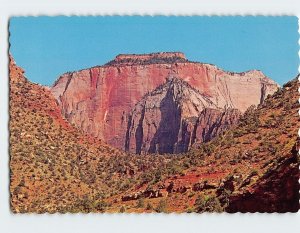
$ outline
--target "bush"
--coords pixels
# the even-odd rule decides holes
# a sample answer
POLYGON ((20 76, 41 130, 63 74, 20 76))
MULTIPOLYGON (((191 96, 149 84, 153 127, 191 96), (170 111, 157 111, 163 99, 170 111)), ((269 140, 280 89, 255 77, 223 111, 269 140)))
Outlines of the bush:
POLYGON ((153 205, 152 207, 151 203, 148 203, 146 209, 147 210, 153 210, 153 205))
POLYGON ((145 204, 144 199, 139 199, 137 203, 137 206, 135 207, 140 208, 144 208, 145 204))
POLYGON ((105 210, 108 206, 108 204, 106 202, 102 201, 101 201, 95 204, 95 206, 96 210, 102 212, 106 211, 105 210))
POLYGON ((166 212, 167 203, 166 200, 160 200, 155 210, 155 211, 159 213, 164 212, 166 212))
POLYGON ((151 173, 147 172, 145 173, 143 173, 141 177, 141 183, 143 184, 148 183, 154 179, 153 175, 151 173))
POLYGON ((218 198, 214 196, 211 196, 199 195, 195 202, 195 212, 199 213, 206 212, 222 212, 224 211, 218 198))
POLYGON ((124 206, 121 207, 119 212, 122 213, 124 213, 126 210, 124 206))

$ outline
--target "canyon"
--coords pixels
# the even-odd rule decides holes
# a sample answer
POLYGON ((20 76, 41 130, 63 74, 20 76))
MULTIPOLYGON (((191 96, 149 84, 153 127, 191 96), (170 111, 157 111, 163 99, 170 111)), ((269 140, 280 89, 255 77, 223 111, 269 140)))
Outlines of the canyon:
MULTIPOLYGON (((201 130, 193 136, 188 136, 198 130, 194 126, 206 118, 207 109, 213 109, 219 111, 218 115, 223 112, 234 109, 234 117, 230 122, 235 123, 237 112, 244 113, 249 106, 260 104, 270 94, 274 93, 279 87, 275 82, 267 77, 261 71, 255 70, 239 73, 224 71, 214 65, 189 61, 182 52, 167 52, 137 55, 119 55, 113 60, 103 65, 63 74, 58 79, 50 89, 57 100, 63 115, 70 123, 92 136, 100 139, 117 148, 137 153, 174 153, 185 152, 191 147, 193 143, 205 141, 212 136, 206 135, 202 136, 201 130), (195 104, 192 100, 187 104, 177 103, 173 106, 165 106, 163 110, 167 116, 172 116, 172 126, 175 130, 167 141, 162 143, 155 142, 160 137, 159 126, 168 125, 168 121, 162 122, 167 119, 157 106, 164 103, 157 102, 152 110, 147 105, 146 117, 154 114, 153 124, 144 128, 146 123, 141 120, 141 116, 137 116, 138 111, 133 109, 141 105, 140 101, 150 96, 153 91, 161 85, 166 84, 173 76, 185 82, 178 84, 186 87, 186 82, 197 96, 203 100, 200 108, 191 105, 195 104), (181 106, 177 116, 173 114, 176 106, 181 106), (133 127, 133 119, 141 121, 133 127), (193 109, 193 113, 184 113, 188 109, 193 109), (141 138, 142 133, 147 138, 141 138), (154 145, 150 145, 152 140, 154 145)), ((210 117, 205 124, 211 125, 215 123, 210 117)), ((153 98, 153 101, 162 101, 164 98, 153 98)), ((223 131, 216 128, 215 132, 223 131)), ((228 128, 221 125, 220 128, 228 128)))
MULTIPOLYGON (((188 146, 194 135, 198 133, 199 145, 182 154, 176 155, 168 154, 154 156, 147 154, 139 156, 116 149, 70 124, 61 114, 61 107, 48 88, 30 82, 25 76, 25 71, 16 65, 15 61, 10 56, 10 121, 9 125, 10 135, 10 204, 13 213, 72 213, 105 212, 114 213, 119 212, 140 213, 163 212, 167 213, 214 212, 297 212, 299 208, 299 140, 297 132, 299 128, 298 99, 299 75, 256 106, 249 107, 244 113, 236 108, 219 108, 201 91, 175 75, 169 76, 164 82, 142 97, 128 113, 130 126, 126 132, 129 150, 136 150, 135 141, 137 137, 144 148, 138 146, 140 152, 150 150, 136 133, 141 131, 155 115, 154 122, 160 121, 162 128, 157 130, 158 136, 173 127, 171 123, 179 119, 186 123, 175 129, 181 136, 186 125, 188 129, 187 134, 174 144, 174 153, 184 146, 188 146), (166 111, 166 122, 158 117, 166 111), (238 123, 233 121, 238 118, 238 123)), ((157 149, 169 150, 159 138, 157 149)), ((157 140, 154 134, 151 140, 157 140)))

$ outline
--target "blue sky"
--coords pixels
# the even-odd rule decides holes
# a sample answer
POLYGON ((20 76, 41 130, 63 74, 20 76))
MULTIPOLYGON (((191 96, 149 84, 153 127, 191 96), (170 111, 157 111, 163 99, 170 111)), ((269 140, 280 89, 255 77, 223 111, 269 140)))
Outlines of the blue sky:
POLYGON ((298 51, 298 21, 296 17, 250 17, 165 17, 161 16, 151 17, 130 16, 98 17, 62 17, 12 17, 9 25, 10 35, 10 52, 16 60, 17 64, 25 69, 27 78, 31 81, 45 85, 52 85, 58 76, 68 71, 73 71, 103 64, 111 60, 120 53, 146 53, 168 51, 183 51, 189 60, 214 64, 225 70, 240 72, 255 69, 261 70, 268 76, 282 85, 296 76, 299 62, 298 51))

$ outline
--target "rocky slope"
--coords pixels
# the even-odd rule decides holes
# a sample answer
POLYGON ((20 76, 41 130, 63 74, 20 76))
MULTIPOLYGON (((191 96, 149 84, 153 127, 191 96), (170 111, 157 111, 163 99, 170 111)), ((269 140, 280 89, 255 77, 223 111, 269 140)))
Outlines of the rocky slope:
POLYGON ((199 148, 191 150, 182 157, 178 157, 171 161, 163 167, 157 169, 155 173, 150 173, 146 177, 154 177, 113 198, 117 200, 108 211, 115 211, 124 206, 131 212, 183 212, 218 212, 222 211, 233 212, 297 212, 299 208, 299 157, 298 153, 299 147, 298 131, 300 122, 298 113, 299 107, 298 96, 298 77, 289 82, 256 108, 252 107, 242 116, 238 125, 218 136, 209 142, 199 145, 199 148))
POLYGON ((9 126, 10 132, 10 179, 11 207, 13 212, 41 212, 72 211, 78 202, 84 199, 85 195, 94 197, 96 186, 98 191, 104 189, 109 192, 108 185, 101 179, 96 179, 95 173, 90 171, 95 168, 94 163, 100 159, 105 160, 106 157, 122 156, 122 153, 117 150, 94 138, 88 136, 79 131, 69 124, 61 115, 60 109, 57 102, 48 89, 36 84, 29 82, 24 75, 24 70, 17 66, 11 56, 9 68, 10 74, 10 122, 9 126))
POLYGON ((251 105, 256 105, 262 102, 267 95, 275 92, 279 88, 277 84, 265 76, 262 72, 254 70, 242 73, 231 73, 222 70, 213 65, 188 61, 182 53, 153 53, 155 54, 133 55, 119 55, 112 61, 102 66, 98 66, 74 72, 65 73, 60 77, 50 89, 58 101, 64 116, 67 120, 90 135, 95 136, 118 148, 124 149, 125 144, 129 113, 142 97, 164 83, 166 78, 174 75, 185 81, 200 92, 210 100, 213 104, 219 108, 234 108, 243 112, 251 105))
POLYGON ((129 114, 129 118, 125 144, 125 150, 139 154, 143 152, 152 153, 179 153, 186 152, 195 142, 199 143, 208 141, 237 122, 240 115, 239 109, 224 109, 219 108, 207 97, 178 77, 171 76, 167 78, 166 82, 151 92, 147 94, 140 100, 129 114))

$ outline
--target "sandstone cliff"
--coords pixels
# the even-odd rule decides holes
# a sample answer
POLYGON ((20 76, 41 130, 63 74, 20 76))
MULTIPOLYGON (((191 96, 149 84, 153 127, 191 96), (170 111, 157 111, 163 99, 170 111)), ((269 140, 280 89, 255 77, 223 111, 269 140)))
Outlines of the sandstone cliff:
POLYGON ((125 150, 140 154, 141 152, 156 153, 179 153, 188 151, 191 145, 197 142, 204 142, 208 141, 224 130, 237 122, 239 115, 239 110, 235 109, 228 109, 224 110, 219 108, 207 97, 192 87, 186 82, 179 78, 175 77, 169 77, 165 83, 143 97, 136 105, 130 114, 126 136, 125 146, 125 150))
POLYGON ((207 98, 218 108, 228 108, 237 109, 243 113, 250 105, 256 105, 262 102, 267 95, 272 93, 279 87, 276 83, 265 76, 262 72, 254 70, 242 73, 232 73, 224 71, 213 65, 188 61, 182 53, 154 53, 156 54, 132 55, 120 55, 114 60, 102 66, 98 66, 64 74, 56 81, 51 90, 59 103, 64 116, 68 121, 89 134, 104 140, 108 143, 116 147, 124 149, 126 138, 126 134, 130 112, 137 102, 141 100, 143 96, 165 82, 166 78, 173 75, 185 81, 200 92, 207 98))

